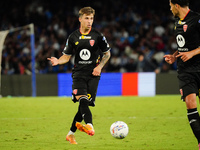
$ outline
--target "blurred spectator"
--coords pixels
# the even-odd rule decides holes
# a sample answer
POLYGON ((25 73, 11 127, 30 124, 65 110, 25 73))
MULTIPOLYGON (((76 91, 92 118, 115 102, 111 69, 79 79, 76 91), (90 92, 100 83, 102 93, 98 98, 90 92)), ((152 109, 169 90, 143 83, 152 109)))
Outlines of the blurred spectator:
MULTIPOLYGON (((176 65, 168 65, 163 62, 163 55, 167 53, 173 53, 177 48, 176 41, 172 31, 174 27, 172 14, 169 10, 169 1, 163 1, 161 5, 159 0, 150 1, 146 0, 135 1, 123 0, 116 1, 112 0, 102 1, 77 1, 79 0, 67 1, 61 0, 57 1, 49 0, 48 2, 43 0, 32 0, 28 1, 16 0, 10 1, 0 1, 0 31, 11 29, 33 23, 35 28, 35 49, 36 73, 42 74, 47 73, 72 72, 73 62, 57 67, 52 67, 46 59, 46 58, 51 56, 60 57, 66 42, 67 36, 69 36, 72 31, 79 28, 79 24, 77 20, 79 7, 87 6, 91 6, 98 12, 95 16, 95 22, 94 27, 102 32, 106 36, 111 48, 111 58, 109 62, 105 67, 103 72, 157 72, 168 72, 171 70, 176 70, 176 65)), ((6 38, 2 54, 2 74, 31 74, 31 60, 30 35, 30 30, 21 30, 21 31, 9 33, 6 38)), ((191 1, 191 8, 198 12, 199 1, 191 1)))

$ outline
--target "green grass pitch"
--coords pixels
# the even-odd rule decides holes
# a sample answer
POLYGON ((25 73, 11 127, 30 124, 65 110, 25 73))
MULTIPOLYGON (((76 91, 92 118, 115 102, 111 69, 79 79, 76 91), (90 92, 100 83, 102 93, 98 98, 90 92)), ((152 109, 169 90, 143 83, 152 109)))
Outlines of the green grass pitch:
POLYGON ((90 150, 193 150, 198 149, 197 142, 191 130, 187 119, 185 103, 181 101, 179 95, 173 95, 169 96, 163 95, 162 96, 148 97, 97 97, 96 102, 96 107, 92 108, 94 126, 95 130, 95 135, 91 137, 85 133, 78 131, 75 134, 78 145, 71 145, 64 139, 69 130, 73 118, 78 108, 78 103, 74 104, 69 97, 39 97, 33 98, 29 97, 11 98, 0 98, 0 149, 3 150, 81 150, 85 149, 90 150), (116 139, 111 136, 110 131, 110 125, 116 121, 125 121, 129 127, 129 133, 127 137, 123 139, 116 139))

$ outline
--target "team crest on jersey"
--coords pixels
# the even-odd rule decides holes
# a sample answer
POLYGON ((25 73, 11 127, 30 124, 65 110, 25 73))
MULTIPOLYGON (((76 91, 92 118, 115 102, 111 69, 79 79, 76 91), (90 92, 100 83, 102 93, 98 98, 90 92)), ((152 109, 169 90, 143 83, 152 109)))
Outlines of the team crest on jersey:
POLYGON ((183 90, 181 88, 180 91, 181 96, 183 96, 183 90))
POLYGON ((95 40, 89 40, 90 45, 93 46, 95 42, 95 40))
POLYGON ((73 91, 73 95, 74 93, 76 95, 78 91, 78 89, 74 89, 73 91))
POLYGON ((185 33, 187 30, 188 25, 184 24, 186 25, 183 25, 183 29, 185 33))

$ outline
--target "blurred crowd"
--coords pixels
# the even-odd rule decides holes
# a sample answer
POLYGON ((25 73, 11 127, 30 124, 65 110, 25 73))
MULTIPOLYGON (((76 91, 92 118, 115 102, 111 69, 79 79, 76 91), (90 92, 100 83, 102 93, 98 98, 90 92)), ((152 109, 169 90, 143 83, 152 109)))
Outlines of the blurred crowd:
MULTIPOLYGON (((50 0, 31 0, 27 1, 17 0, 9 1, 0 1, 0 31, 5 30, 9 30, 32 23, 34 23, 35 43, 35 51, 36 73, 40 74, 53 73, 58 73, 71 72, 73 65, 73 61, 63 65, 52 67, 47 58, 53 56, 58 58, 61 56, 68 37, 73 31, 79 28, 78 13, 79 9, 85 6, 92 6, 96 11, 93 27, 95 28, 104 34, 111 48, 111 58, 103 70, 103 72, 154 72, 158 73, 167 72, 176 72, 176 63, 172 65, 165 63, 163 56, 166 54, 172 53, 177 50, 177 46, 173 31, 174 25, 174 18, 171 13, 168 0, 163 1, 162 3, 158 0, 153 1, 145 0, 136 1, 122 0, 117 1, 113 0, 101 1, 68 1, 60 0, 56 1, 50 0)), ((2 55, 2 66, 1 74, 31 74, 31 55, 30 34, 30 30, 28 29, 9 33, 5 40, 2 55)), ((193 1, 193 6, 199 6, 195 4, 193 1)))

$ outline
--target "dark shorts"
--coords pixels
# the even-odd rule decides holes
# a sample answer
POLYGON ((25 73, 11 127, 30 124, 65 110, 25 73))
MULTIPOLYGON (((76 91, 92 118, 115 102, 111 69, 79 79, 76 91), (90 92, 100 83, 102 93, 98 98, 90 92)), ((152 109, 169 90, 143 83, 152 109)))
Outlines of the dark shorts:
POLYGON ((95 101, 98 85, 100 78, 100 76, 81 76, 77 77, 73 77, 73 82, 72 86, 73 94, 74 96, 83 95, 87 95, 90 102, 89 105, 91 106, 95 106, 95 101))
POLYGON ((181 96, 181 98, 184 102, 185 97, 190 94, 195 93, 196 93, 197 96, 199 96, 200 82, 200 73, 196 72, 191 72, 189 73, 182 73, 178 74, 179 83, 179 87, 181 96))

